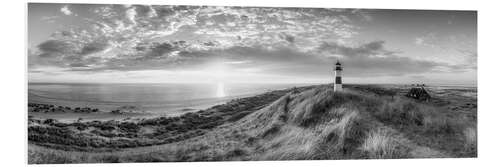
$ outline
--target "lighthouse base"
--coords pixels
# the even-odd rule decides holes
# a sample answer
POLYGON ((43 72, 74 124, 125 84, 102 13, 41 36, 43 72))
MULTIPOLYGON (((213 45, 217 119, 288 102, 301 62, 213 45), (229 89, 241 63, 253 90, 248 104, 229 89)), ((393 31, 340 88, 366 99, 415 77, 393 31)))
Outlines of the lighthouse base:
POLYGON ((343 87, 342 89, 342 84, 334 84, 334 92, 342 91, 343 87))

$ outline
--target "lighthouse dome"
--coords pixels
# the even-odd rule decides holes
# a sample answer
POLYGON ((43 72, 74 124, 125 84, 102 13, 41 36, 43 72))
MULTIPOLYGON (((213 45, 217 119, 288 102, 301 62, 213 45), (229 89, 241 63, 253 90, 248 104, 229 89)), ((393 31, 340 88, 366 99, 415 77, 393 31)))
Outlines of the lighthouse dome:
POLYGON ((341 65, 339 61, 337 61, 336 65, 340 66, 341 65))

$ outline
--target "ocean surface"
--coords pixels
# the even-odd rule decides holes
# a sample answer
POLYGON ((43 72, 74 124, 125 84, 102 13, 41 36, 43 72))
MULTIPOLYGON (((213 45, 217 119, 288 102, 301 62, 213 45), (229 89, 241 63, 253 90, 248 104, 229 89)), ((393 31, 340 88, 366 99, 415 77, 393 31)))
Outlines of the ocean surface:
POLYGON ((299 84, 226 84, 222 83, 212 84, 83 84, 37 83, 28 83, 28 101, 31 103, 44 103, 74 107, 86 107, 86 106, 99 108, 105 110, 110 110, 122 108, 126 108, 130 109, 130 105, 135 109, 143 111, 160 112, 177 112, 202 109, 221 103, 228 101, 234 98, 250 96, 273 90, 289 88, 295 86, 304 86, 299 84))

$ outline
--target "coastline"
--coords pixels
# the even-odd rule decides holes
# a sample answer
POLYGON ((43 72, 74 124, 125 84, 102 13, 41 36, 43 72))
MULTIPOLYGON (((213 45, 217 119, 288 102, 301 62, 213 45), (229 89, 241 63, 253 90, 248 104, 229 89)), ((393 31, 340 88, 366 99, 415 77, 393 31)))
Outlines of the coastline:
MULTIPOLYGON (((55 149, 74 151, 90 151, 94 152, 109 151, 114 151, 127 148, 141 147, 171 143, 180 141, 204 134, 208 131, 227 122, 233 122, 238 120, 254 111, 262 108, 294 89, 282 89, 263 93, 258 95, 233 99, 223 104, 219 104, 203 110, 191 111, 176 115, 160 116, 162 115, 149 115, 145 118, 144 115, 137 115, 133 117, 130 113, 114 114, 114 117, 107 119, 63 119, 28 117, 29 132, 31 137, 28 143, 55 149), (73 138, 73 136, 64 133, 73 133, 68 131, 64 132, 60 132, 61 127, 63 129, 69 128, 84 129, 85 133, 102 135, 113 138, 116 137, 127 137, 131 139, 126 141, 104 142, 107 144, 96 144, 89 149, 85 147, 90 146, 85 142, 80 142, 81 138, 73 138), (42 135, 48 131, 54 131, 52 135, 63 136, 67 136, 63 139, 45 138, 50 136, 42 135), (167 128, 169 132, 168 135, 161 133, 151 134, 146 133, 152 129, 157 129, 154 131, 165 131, 161 128, 167 128), (144 140, 136 136, 141 133, 150 139, 144 140), (126 133, 116 134, 113 133, 117 130, 124 130, 126 133), (74 145, 63 144, 68 141, 73 141, 70 143, 81 143, 74 145), (112 131, 106 129, 111 127, 112 131), (64 142, 61 140, 68 140, 64 142)), ((95 113, 82 113, 82 115, 107 114, 113 114, 108 112, 95 113)), ((312 87, 303 87, 298 89, 305 90, 312 87)), ((42 115, 52 113, 39 113, 42 115)))
POLYGON ((231 87, 228 88, 229 94, 219 97, 212 95, 215 92, 200 91, 200 89, 214 89, 209 85, 201 85, 205 87, 193 87, 193 85, 187 85, 187 87, 180 87, 184 90, 174 90, 180 85, 176 84, 152 84, 153 89, 147 86, 151 84, 85 84, 45 83, 28 83, 37 86, 49 86, 47 87, 33 87, 28 89, 28 103, 47 104, 74 108, 79 107, 86 107, 97 108, 102 111, 107 111, 120 110, 133 108, 135 112, 142 113, 148 113, 161 116, 174 115, 179 115, 186 111, 193 111, 206 109, 216 105, 223 104, 234 99, 254 96, 266 92, 291 88, 292 86, 287 84, 277 85, 271 85, 269 89, 264 85, 250 85, 231 87), (130 87, 135 90, 127 90, 124 98, 117 95, 108 93, 100 94, 99 91, 107 92, 109 89, 112 93, 130 87), (185 88, 194 88, 198 89, 191 92, 187 92, 185 88), (73 93, 74 90, 81 91, 81 95, 77 92, 73 93), (142 94, 135 98, 135 93, 142 94), (235 93, 239 90, 243 91, 240 93, 235 93), (148 95, 150 93, 155 95, 148 95))

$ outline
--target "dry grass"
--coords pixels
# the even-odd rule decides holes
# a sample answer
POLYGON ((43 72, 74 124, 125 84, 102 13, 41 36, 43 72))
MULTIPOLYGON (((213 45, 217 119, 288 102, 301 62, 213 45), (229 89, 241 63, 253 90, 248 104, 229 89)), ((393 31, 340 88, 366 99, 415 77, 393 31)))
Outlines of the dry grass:
POLYGON ((337 120, 335 119, 330 122, 322 132, 320 136, 317 140, 317 155, 314 159, 331 159, 350 158, 354 154, 356 150, 361 144, 369 128, 368 122, 362 118, 356 110, 339 110, 345 113, 337 120))
MULTIPOLYGON (((434 106, 427 103, 414 101, 409 99, 401 98, 397 98, 392 101, 384 101, 380 108, 371 114, 382 123, 394 128, 402 133, 406 134, 409 138, 411 140, 422 146, 427 147, 434 148, 434 150, 428 151, 430 156, 423 156, 428 158, 437 156, 435 149, 443 152, 447 152, 450 157, 476 157, 476 145, 472 144, 476 142, 473 140, 475 129, 473 128, 466 128, 474 125, 475 121, 468 118, 464 115, 459 113, 452 113, 448 110, 446 108, 434 106)), ((418 152, 421 152, 426 149, 422 149, 418 152)))
POLYGON ((419 156, 426 155, 432 156, 440 152, 432 148, 422 147, 418 148, 399 131, 412 132, 424 142, 444 141, 458 133, 463 142, 469 150, 474 150, 476 146, 476 135, 475 128, 463 128, 459 120, 446 117, 442 115, 433 107, 400 98, 393 98, 389 100, 368 94, 347 89, 341 93, 334 93, 330 87, 322 86, 303 92, 294 92, 287 94, 265 107, 252 113, 235 114, 230 121, 200 136, 174 143, 156 146, 135 148, 113 153, 92 153, 60 151, 56 150, 52 151, 38 146, 30 147, 30 163, 69 163, 92 162, 132 162, 203 161, 258 160, 292 160, 325 159, 382 158, 402 158, 411 157, 410 152, 416 152, 419 156))
POLYGON ((464 129, 463 134, 465 138, 465 146, 464 146, 466 151, 475 151, 477 148, 477 133, 476 128, 470 127, 468 127, 464 129))
POLYGON ((367 153, 370 158, 384 159, 391 158, 398 158, 402 156, 397 147, 399 145, 398 144, 393 137, 393 135, 390 130, 384 129, 377 129, 370 131, 370 132, 362 145, 361 150, 367 153))

